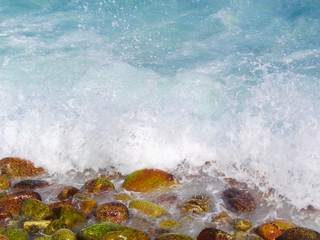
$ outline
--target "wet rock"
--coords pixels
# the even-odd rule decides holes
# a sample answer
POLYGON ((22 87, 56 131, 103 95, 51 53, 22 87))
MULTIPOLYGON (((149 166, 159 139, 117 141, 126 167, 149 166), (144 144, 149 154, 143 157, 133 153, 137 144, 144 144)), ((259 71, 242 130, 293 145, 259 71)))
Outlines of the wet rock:
POLYGON ((77 239, 75 234, 70 230, 65 228, 64 228, 57 230, 52 236, 52 240, 75 240, 77 239))
POLYGON ((235 234, 236 240, 263 240, 263 239, 256 235, 248 233, 249 232, 239 231, 235 234))
POLYGON ((119 193, 121 194, 115 194, 113 195, 116 200, 129 201, 132 199, 130 195, 123 193, 119 193))
POLYGON ((229 234, 226 233, 220 230, 213 228, 207 228, 203 230, 202 230, 199 235, 198 234, 197 240, 234 240, 235 238, 229 234))
POLYGON ((50 218, 52 215, 52 213, 48 206, 40 201, 36 199, 28 199, 21 205, 20 212, 22 216, 26 218, 30 217, 35 220, 42 220, 50 218))
POLYGON ((42 237, 38 237, 33 240, 51 240, 52 239, 51 236, 44 236, 42 237))
POLYGON ((159 188, 163 188, 168 187, 174 185, 178 183, 178 181, 173 175, 158 169, 143 169, 134 172, 129 175, 125 180, 122 186, 124 188, 129 191, 140 192, 146 192, 159 189, 159 188))
POLYGON ((4 236, 5 235, 0 234, 0 240, 8 240, 10 239, 4 236))
POLYGON ((167 194, 163 194, 156 198, 156 202, 163 204, 172 205, 176 205, 176 206, 180 205, 182 201, 181 202, 181 198, 175 195, 170 194, 166 193, 167 194))
POLYGON ((190 199, 183 204, 181 208, 181 212, 187 212, 193 214, 200 214, 205 212, 209 212, 210 211, 210 207, 209 206, 204 200, 198 199, 190 199))
POLYGON ((102 239, 100 238, 109 232, 114 231, 116 231, 120 226, 120 225, 115 223, 106 221, 102 221, 102 222, 97 223, 89 226, 80 230, 77 234, 77 239, 82 240, 93 240, 102 239))
POLYGON ((7 220, 8 219, 12 219, 13 217, 11 213, 9 213, 11 212, 1 207, 0 208, 0 222, 3 222, 7 220))
POLYGON ((22 191, 31 190, 42 188, 49 186, 49 183, 47 181, 41 180, 24 180, 17 183, 13 186, 14 190, 18 191, 22 191))
POLYGON ((127 208, 124 204, 117 202, 112 202, 108 203, 105 203, 99 206, 98 207, 95 212, 94 214, 97 220, 98 219, 100 221, 109 221, 117 223, 120 223, 126 221, 129 217, 129 212, 127 208))
POLYGON ((70 207, 64 206, 62 206, 60 210, 59 219, 63 221, 68 227, 72 227, 78 224, 82 223, 86 221, 88 217, 88 215, 70 207))
POLYGON ((181 227, 180 223, 177 222, 173 220, 168 220, 160 222, 159 227, 163 229, 176 230, 180 228, 181 227))
POLYGON ((228 210, 239 213, 253 213, 256 207, 253 197, 246 191, 245 190, 241 190, 234 188, 229 188, 223 192, 223 199, 226 206, 228 210))
POLYGON ((140 212, 150 217, 159 217, 167 214, 166 210, 161 207, 162 206, 157 205, 157 204, 142 200, 132 200, 129 205, 129 208, 138 210, 140 212))
POLYGON ((149 234, 154 238, 156 238, 166 233, 171 233, 172 231, 167 229, 157 228, 155 229, 151 229, 149 230, 149 234))
POLYGON ((72 207, 73 205, 74 204, 70 201, 59 201, 61 202, 56 202, 47 204, 50 209, 51 209, 59 208, 63 206, 72 207))
POLYGON ((33 163, 27 160, 22 159, 18 158, 5 158, 0 161, 0 166, 1 172, 10 178, 23 177, 32 177, 41 175, 45 173, 45 169, 41 167, 35 167, 33 163))
POLYGON ((23 227, 26 230, 31 233, 37 233, 41 232, 49 225, 50 221, 48 220, 41 220, 39 221, 28 221, 24 222, 23 227))
POLYGON ((310 229, 298 227, 296 228, 292 228, 286 231, 280 236, 275 239, 277 240, 316 240, 320 240, 320 233, 310 229))
POLYGON ((109 181, 107 179, 101 178, 97 178, 90 180, 84 184, 83 188, 81 189, 86 193, 92 194, 94 195, 98 195, 105 192, 111 191, 115 191, 114 185, 109 181))
POLYGON ((35 192, 16 192, 18 193, 11 194, 4 197, 0 199, 0 207, 4 208, 11 212, 13 214, 17 214, 20 212, 20 208, 22 204, 26 201, 30 199, 36 199, 40 201, 41 201, 41 195, 35 192))
POLYGON ((11 240, 27 240, 29 237, 29 235, 27 231, 23 229, 18 228, 16 229, 9 229, 3 233, 4 236, 11 240))
POLYGON ((11 186, 11 182, 9 178, 4 175, 0 175, 0 190, 6 190, 11 186))
POLYGON ((103 240, 110 240, 121 239, 140 240, 150 240, 150 238, 145 232, 141 231, 128 227, 119 227, 119 228, 117 231, 109 232, 100 239, 103 240))
POLYGON ((93 200, 84 200, 86 201, 81 201, 76 203, 74 207, 79 210, 87 214, 91 214, 97 206, 97 201, 93 200))
POLYGON ((283 233, 289 229, 297 227, 297 225, 292 222, 283 220, 278 220, 280 221, 271 221, 261 225, 256 229, 257 234, 263 238, 264 239, 268 240, 272 240, 278 237, 283 234, 283 233))
POLYGON ((56 219, 54 220, 48 224, 46 228, 44 229, 44 233, 47 235, 51 235, 58 230, 63 228, 67 228, 67 225, 64 223, 65 222, 59 219, 56 219))
POLYGON ((193 238, 182 234, 174 233, 168 233, 161 235, 154 240, 196 240, 193 238))
POLYGON ((253 226, 252 222, 250 220, 246 219, 235 219, 234 221, 233 219, 232 225, 237 229, 242 231, 246 231, 252 228, 253 226))
POLYGON ((73 199, 82 200, 87 200, 91 198, 92 197, 88 194, 80 193, 79 192, 73 195, 73 199))
POLYGON ((73 196, 74 195, 79 192, 79 189, 75 187, 71 186, 67 186, 69 187, 65 187, 57 196, 58 199, 60 200, 64 200, 68 198, 73 196))

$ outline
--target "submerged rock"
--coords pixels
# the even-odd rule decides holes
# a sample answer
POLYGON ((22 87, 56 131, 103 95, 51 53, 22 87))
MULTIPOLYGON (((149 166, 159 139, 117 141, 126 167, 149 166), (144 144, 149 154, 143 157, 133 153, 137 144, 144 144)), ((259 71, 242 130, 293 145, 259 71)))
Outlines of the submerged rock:
POLYGON ((196 240, 193 238, 182 234, 174 233, 166 233, 161 235, 158 237, 154 239, 156 240, 196 240))
POLYGON ((80 201, 75 204, 75 208, 87 214, 91 214, 97 206, 98 205, 97 201, 93 200, 83 200, 85 201, 80 201))
POLYGON ((100 238, 109 232, 114 231, 116 231, 120 226, 121 225, 111 222, 107 221, 103 221, 98 223, 97 223, 84 228, 80 230, 77 234, 77 239, 82 240, 93 240, 102 239, 100 238))
POLYGON ((105 203, 99 206, 98 207, 95 212, 94 214, 96 218, 97 219, 101 221, 109 221, 117 223, 120 223, 126 221, 129 217, 129 212, 127 208, 124 204, 117 202, 112 202, 108 203, 105 203))
POLYGON ((11 240, 27 240, 29 237, 29 235, 27 231, 23 229, 18 228, 16 229, 9 229, 3 233, 4 236, 11 240))
POLYGON ((33 233, 37 233, 41 232, 49 225, 50 221, 48 220, 42 220, 38 221, 28 221, 24 222, 23 227, 25 229, 29 232, 33 233))
POLYGON ((21 191, 37 189, 42 188, 49 186, 49 183, 47 181, 41 180, 24 180, 15 184, 13 187, 16 191, 21 191))
POLYGON ((229 188, 223 192, 223 199, 228 210, 239 213, 253 213, 256 207, 253 197, 246 191, 245 190, 241 190, 234 188, 229 188))
POLYGON ((11 186, 11 182, 9 178, 4 175, 0 175, 0 190, 6 190, 11 186))
POLYGON ((7 220, 8 219, 12 219, 13 217, 10 211, 7 210, 1 207, 0 208, 0 222, 3 222, 7 220))
POLYGON ((157 204, 142 200, 132 200, 129 205, 129 208, 135 209, 144 214, 145 214, 150 217, 159 217, 167 214, 166 210, 161 207, 162 206, 157 205, 157 204))
POLYGON ((82 189, 85 193, 89 193, 94 195, 98 195, 105 192, 110 191, 115 191, 114 185, 109 181, 107 179, 101 178, 97 178, 90 180, 84 184, 84 185, 82 189))
POLYGON ((74 195, 79 192, 79 189, 75 187, 71 186, 67 186, 69 187, 65 187, 57 196, 58 199, 60 200, 64 200, 68 198, 73 196, 74 195))
POLYGON ((21 205, 20 212, 23 217, 30 217, 35 220, 42 220, 47 219, 52 216, 52 213, 48 206, 40 201, 36 199, 28 199, 21 205))
POLYGON ((168 187, 174 185, 178 183, 178 181, 173 175, 158 169, 143 169, 134 172, 129 175, 125 180, 122 186, 124 188, 129 191, 140 192, 146 192, 159 189, 159 188, 163 188, 168 187))
POLYGON ((45 173, 46 172, 44 168, 40 167, 35 167, 33 163, 27 160, 22 159, 18 158, 5 158, 0 161, 0 168, 3 174, 4 174, 10 178, 23 177, 32 177, 40 175, 45 173))
POLYGON ((52 236, 52 240, 75 240, 77 239, 75 234, 70 230, 65 228, 64 228, 57 230, 52 236))
POLYGON ((64 223, 65 222, 59 219, 56 219, 54 220, 48 224, 44 230, 44 233, 48 235, 51 235, 58 230, 63 228, 67 228, 67 225, 64 223))
POLYGON ((257 234, 263 238, 264 239, 269 240, 273 240, 281 235, 286 231, 289 229, 297 227, 297 225, 292 222, 283 220, 278 220, 280 221, 271 221, 261 225, 256 229, 257 234))
POLYGON ((159 223, 159 227, 163 229, 170 230, 175 230, 181 227, 180 223, 177 222, 173 220, 165 220, 167 221, 163 221, 159 223))
POLYGON ((41 201, 41 197, 39 193, 33 192, 20 192, 12 194, 11 194, 4 197, 0 199, 0 207, 4 208, 11 212, 13 214, 17 214, 20 212, 20 208, 22 204, 26 201, 30 199, 36 199, 40 201, 41 201))
POLYGON ((118 239, 137 240, 150 240, 150 238, 145 232, 128 227, 119 227, 117 231, 108 232, 108 233, 101 238, 101 240, 114 240, 118 239))
POLYGON ((64 206, 72 207, 73 205, 73 203, 72 202, 67 200, 68 201, 63 201, 51 203, 47 204, 50 209, 53 209, 58 208, 64 206))
POLYGON ((183 212, 187 212, 193 214, 200 214, 205 212, 209 212, 210 210, 210 208, 208 204, 204 200, 200 199, 191 199, 187 201, 182 205, 181 210, 183 212))
POLYGON ((70 207, 64 206, 62 206, 60 210, 59 217, 60 215, 59 219, 63 221, 68 227, 72 227, 78 224, 86 221, 88 217, 88 215, 70 207))
POLYGON ((234 240, 235 238, 229 234, 226 233, 220 230, 213 228, 207 228, 203 230, 202 230, 199 235, 198 234, 197 240, 234 240))
POLYGON ((240 231, 235 234, 236 240, 263 240, 263 239, 256 235, 248 233, 249 232, 242 231, 240 231))
POLYGON ((252 222, 250 220, 246 219, 235 219, 234 221, 233 219, 232 225, 237 229, 242 231, 246 231, 252 228, 253 226, 252 222))
POLYGON ((305 228, 298 227, 296 228, 292 228, 286 231, 280 236, 275 239, 277 240, 299 240, 320 240, 320 233, 317 232, 313 230, 305 228))

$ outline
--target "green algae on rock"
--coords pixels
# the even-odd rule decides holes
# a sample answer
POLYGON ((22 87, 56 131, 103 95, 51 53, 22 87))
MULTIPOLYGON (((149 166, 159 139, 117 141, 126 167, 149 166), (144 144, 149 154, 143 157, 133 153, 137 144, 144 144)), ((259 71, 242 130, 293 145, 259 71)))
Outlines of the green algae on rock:
POLYGON ((44 229, 44 233, 48 235, 51 235, 58 230, 63 228, 67 228, 67 225, 64 223, 65 222, 59 219, 56 219, 54 220, 48 224, 46 228, 44 229))
POLYGON ((80 223, 81 223, 85 222, 88 218, 88 215, 77 210, 73 208, 66 206, 62 206, 59 212, 59 219, 63 221, 68 227, 72 227, 80 223))
POLYGON ((23 229, 18 228, 14 229, 9 229, 2 234, 10 240, 27 240, 29 237, 29 235, 27 231, 23 229))
POLYGON ((177 229, 181 227, 181 224, 173 220, 167 220, 160 222, 159 225, 160 228, 168 230, 173 230, 177 229))
POLYGON ((281 235, 286 231, 289 229, 298 227, 297 226, 297 225, 290 221, 283 220, 280 220, 276 221, 271 221, 263 224, 259 226, 256 230, 257 234, 263 238, 264 239, 269 240, 273 240, 281 235))
POLYGON ((33 163, 27 160, 22 159, 18 158, 5 158, 0 161, 0 167, 2 174, 4 174, 10 178, 25 177, 32 177, 41 175, 45 173, 46 172, 44 168, 40 167, 35 167, 33 163))
POLYGON ((246 219, 235 219, 232 221, 232 225, 237 229, 242 231, 246 231, 252 228, 253 226, 252 222, 250 220, 246 219))
POLYGON ((253 213, 256 207, 255 202, 252 196, 247 191, 234 188, 229 188, 223 192, 222 197, 228 210, 239 213, 253 213))
POLYGON ((80 201, 75 204, 74 207, 79 210, 87 214, 91 214, 97 206, 98 205, 97 201, 93 200, 83 200, 85 201, 80 201))
POLYGON ((111 191, 115 191, 114 185, 109 181, 106 179, 99 177, 101 178, 97 178, 90 180, 84 184, 83 188, 82 189, 85 193, 94 194, 92 195, 97 195, 101 194, 105 192, 111 191))
POLYGON ((52 213, 50 209, 47 205, 36 199, 28 199, 21 205, 20 212, 22 216, 26 218, 29 217, 30 217, 35 220, 42 220, 47 219, 52 216, 52 213))
POLYGON ((68 198, 73 196, 74 195, 79 192, 79 189, 75 187, 71 186, 67 186, 69 187, 66 187, 60 191, 60 192, 57 196, 58 199, 60 200, 64 200, 68 198))
POLYGON ((105 203, 99 206, 98 207, 95 212, 94 214, 95 218, 101 221, 109 221, 117 223, 120 223, 126 221, 129 217, 129 213, 128 209, 124 204, 117 202, 108 202, 110 203, 105 203))
POLYGON ((231 235, 223 231, 213 228, 204 228, 199 234, 197 238, 197 240, 209 240, 207 239, 214 240, 234 240, 235 238, 231 235))
POLYGON ((31 233, 37 233, 41 232, 49 225, 50 221, 48 220, 40 220, 38 221, 28 221, 24 222, 23 227, 26 230, 31 233))
POLYGON ((187 236, 183 234, 175 233, 166 233, 161 235, 158 237, 154 239, 156 240, 195 240, 194 238, 187 236))
POLYGON ((52 240, 75 240, 77 239, 75 234, 70 230, 65 228, 63 228, 58 230, 53 234, 52 235, 52 240))
POLYGON ((178 183, 178 181, 173 175, 161 170, 155 169, 143 169, 134 172, 129 175, 125 180, 122 186, 124 188, 129 191, 140 192, 146 192, 156 190, 162 188, 168 187, 174 185, 178 183))
POLYGON ((298 227, 296 228, 292 228, 284 232, 283 234, 276 238, 276 240, 298 240, 296 239, 303 240, 320 240, 320 233, 310 229, 298 227))
POLYGON ((116 231, 120 226, 121 225, 112 222, 106 221, 101 221, 103 222, 96 223, 82 229, 77 233, 77 239, 82 240, 100 240, 102 236, 103 236, 107 233, 112 231, 116 231))
POLYGON ((122 226, 124 227, 119 227, 119 229, 118 230, 109 232, 100 239, 103 240, 114 240, 119 239, 142 240, 150 240, 150 238, 145 232, 135 229, 128 227, 122 226))
POLYGON ((36 199, 40 201, 41 201, 41 197, 39 193, 35 192, 27 191, 23 191, 25 192, 20 192, 11 194, 3 197, 0 200, 0 207, 4 208, 11 212, 13 214, 17 214, 20 212, 20 208, 22 204, 26 201, 30 199, 36 199))
POLYGON ((129 205, 129 208, 138 210, 140 212, 148 216, 149 217, 159 217, 165 215, 167 215, 167 211, 160 206, 154 203, 148 201, 142 200, 132 200, 129 205))
POLYGON ((2 175, 1 173, 0 178, 0 190, 6 190, 11 186, 11 182, 9 178, 5 175, 2 175))

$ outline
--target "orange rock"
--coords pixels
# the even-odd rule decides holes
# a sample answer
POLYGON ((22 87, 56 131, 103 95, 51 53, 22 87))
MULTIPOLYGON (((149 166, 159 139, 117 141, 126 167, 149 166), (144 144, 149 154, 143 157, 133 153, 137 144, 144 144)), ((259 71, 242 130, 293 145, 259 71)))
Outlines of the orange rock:
POLYGON ((33 163, 27 160, 22 159, 18 158, 5 158, 0 161, 0 168, 3 174, 4 174, 10 178, 23 177, 31 177, 40 175, 45 173, 45 169, 41 167, 37 168, 35 167, 33 163))
POLYGON ((1 207, 0 210, 0 222, 3 222, 7 220, 8 219, 12 219, 13 217, 11 213, 9 213, 11 212, 1 207))
POLYGON ((178 183, 178 181, 173 175, 158 169, 144 169, 133 172, 129 175, 125 180, 122 186, 124 188, 129 191, 142 192, 146 192, 154 190, 165 187, 168 187, 174 185, 178 183))
POLYGON ((97 205, 97 201, 93 200, 83 200, 85 201, 81 201, 75 204, 75 208, 85 213, 90 214, 91 214, 96 207, 97 205))
POLYGON ((15 184, 13 187, 15 190, 22 191, 30 190, 42 188, 49 186, 49 183, 47 181, 41 180, 24 180, 15 184))
POLYGON ((128 209, 124 204, 117 202, 111 202, 100 205, 96 210, 95 213, 95 217, 100 221, 111 221, 115 223, 120 223, 126 221, 129 217, 129 213, 128 209))
POLYGON ((79 192, 79 189, 75 187, 71 186, 67 186, 69 187, 65 187, 57 196, 57 197, 59 200, 63 200, 68 198, 74 195, 78 192, 79 192))
POLYGON ((257 234, 266 240, 273 240, 281 235, 286 231, 289 229, 297 227, 297 225, 292 222, 284 220, 280 220, 278 221, 271 221, 267 223, 260 225, 257 229, 257 234))
POLYGON ((9 211, 13 214, 18 214, 20 210, 21 205, 27 200, 30 199, 36 199, 41 201, 41 197, 38 193, 28 191, 30 192, 20 192, 8 195, 0 199, 0 207, 4 208, 9 211))
POLYGON ((83 188, 81 189, 86 193, 90 193, 94 195, 98 195, 108 191, 115 191, 114 185, 109 181, 107 179, 101 178, 96 178, 91 180, 90 180, 84 184, 83 188))
POLYGON ((59 201, 61 202, 56 202, 47 204, 50 209, 58 208, 64 206, 72 207, 73 205, 74 204, 70 201, 59 201))

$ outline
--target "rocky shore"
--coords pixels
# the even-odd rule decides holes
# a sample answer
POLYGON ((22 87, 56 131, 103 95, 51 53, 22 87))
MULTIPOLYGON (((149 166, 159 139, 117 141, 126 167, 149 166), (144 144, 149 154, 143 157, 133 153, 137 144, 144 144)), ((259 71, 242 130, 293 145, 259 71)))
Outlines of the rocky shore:
POLYGON ((47 172, 43 167, 35 167, 31 161, 18 158, 5 158, 0 161, 1 174, 0 179, 0 239, 21 240, 32 239, 43 240, 47 239, 60 240, 97 240, 152 240, 184 240, 195 239, 200 240, 221 239, 256 240, 263 239, 267 240, 320 239, 320 234, 316 231, 301 226, 287 219, 275 219, 258 224, 250 220, 249 216, 257 212, 257 203, 262 203, 245 183, 239 183, 232 179, 228 179, 228 184, 221 193, 221 197, 218 201, 222 206, 223 211, 213 213, 217 200, 212 198, 210 194, 196 192, 185 199, 178 194, 181 189, 187 188, 179 177, 159 169, 142 169, 125 176, 119 173, 101 174, 90 179, 80 186, 51 182, 47 172))

